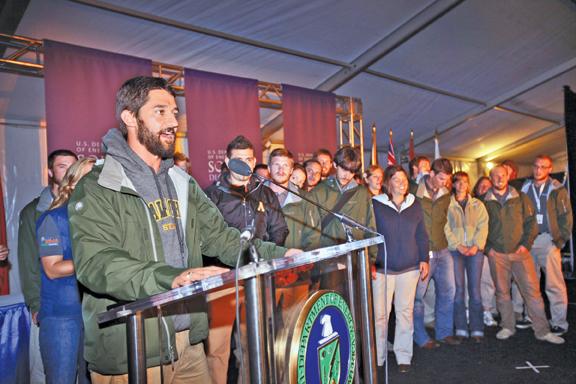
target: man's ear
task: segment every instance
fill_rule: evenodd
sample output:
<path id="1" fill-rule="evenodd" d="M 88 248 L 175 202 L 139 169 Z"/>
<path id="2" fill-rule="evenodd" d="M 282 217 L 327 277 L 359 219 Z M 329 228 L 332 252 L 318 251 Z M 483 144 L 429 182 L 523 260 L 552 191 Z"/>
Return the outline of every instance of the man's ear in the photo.
<path id="1" fill-rule="evenodd" d="M 49 179 L 52 179 L 53 177 L 53 173 L 51 169 L 48 169 L 48 173 Z"/>
<path id="2" fill-rule="evenodd" d="M 126 127 L 137 127 L 137 119 L 135 115 L 135 114 L 130 111 L 126 109 L 122 111 L 120 116 Z"/>
<path id="3" fill-rule="evenodd" d="M 226 156 L 224 160 L 224 161 L 226 165 L 227 167 L 230 159 Z"/>

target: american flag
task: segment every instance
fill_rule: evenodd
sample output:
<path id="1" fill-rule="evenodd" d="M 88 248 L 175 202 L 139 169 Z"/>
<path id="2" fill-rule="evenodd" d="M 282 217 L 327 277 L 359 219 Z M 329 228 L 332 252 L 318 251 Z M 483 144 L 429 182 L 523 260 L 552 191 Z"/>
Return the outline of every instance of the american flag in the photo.
<path id="1" fill-rule="evenodd" d="M 387 157 L 387 164 L 388 166 L 397 164 L 396 163 L 396 159 L 394 149 L 392 135 L 393 137 L 392 130 L 393 129 L 390 129 L 389 134 L 389 143 Z"/>

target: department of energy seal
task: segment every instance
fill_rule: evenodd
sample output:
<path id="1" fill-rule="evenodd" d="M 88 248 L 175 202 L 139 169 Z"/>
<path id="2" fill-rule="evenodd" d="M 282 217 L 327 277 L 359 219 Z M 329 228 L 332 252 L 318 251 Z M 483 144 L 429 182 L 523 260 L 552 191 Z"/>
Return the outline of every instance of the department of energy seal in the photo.
<path id="1" fill-rule="evenodd" d="M 354 325 L 351 311 L 345 299 L 336 292 L 323 290 L 315 293 L 307 301 L 298 317 L 291 344 L 289 373 L 290 372 L 290 384 L 335 384 L 352 383 L 353 379 L 356 360 L 356 342 Z"/>

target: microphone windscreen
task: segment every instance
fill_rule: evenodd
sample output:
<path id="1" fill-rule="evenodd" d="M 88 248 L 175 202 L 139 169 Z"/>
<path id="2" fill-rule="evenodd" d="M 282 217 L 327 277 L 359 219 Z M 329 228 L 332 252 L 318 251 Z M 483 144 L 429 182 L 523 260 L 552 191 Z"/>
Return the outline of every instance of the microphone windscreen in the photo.
<path id="1" fill-rule="evenodd" d="M 237 174 L 244 176 L 250 176 L 252 173 L 250 166 L 241 160 L 237 159 L 230 159 L 228 163 L 228 166 L 229 170 Z"/>

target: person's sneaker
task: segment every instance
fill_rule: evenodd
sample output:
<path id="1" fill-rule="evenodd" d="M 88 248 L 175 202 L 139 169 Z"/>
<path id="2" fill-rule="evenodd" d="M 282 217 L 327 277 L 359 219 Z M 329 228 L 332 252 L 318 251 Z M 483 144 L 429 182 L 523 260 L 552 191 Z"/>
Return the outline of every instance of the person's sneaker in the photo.
<path id="1" fill-rule="evenodd" d="M 498 324 L 494 319 L 492 313 L 489 311 L 484 311 L 483 314 L 483 321 L 485 325 L 486 326 L 490 327 L 493 326 L 497 326 Z"/>
<path id="2" fill-rule="evenodd" d="M 567 332 L 567 330 L 561 327 L 557 326 L 552 326 L 550 330 L 552 334 L 556 335 L 557 336 L 561 336 Z"/>
<path id="3" fill-rule="evenodd" d="M 443 339 L 439 339 L 438 342 L 449 345 L 460 345 L 462 341 L 458 338 L 453 336 L 448 336 Z"/>
<path id="4" fill-rule="evenodd" d="M 531 328 L 532 324 L 531 320 L 527 316 L 522 319 L 516 321 L 516 325 L 515 325 L 517 329 L 527 329 Z"/>
<path id="5" fill-rule="evenodd" d="M 410 364 L 399 364 L 398 366 L 400 374 L 401 373 L 406 373 L 410 371 Z"/>
<path id="6" fill-rule="evenodd" d="M 424 344 L 420 346 L 420 348 L 425 349 L 432 350 L 430 349 L 435 349 L 441 346 L 440 345 L 440 344 L 434 340 L 430 340 Z"/>
<path id="7" fill-rule="evenodd" d="M 515 334 L 515 331 L 507 329 L 508 328 L 503 328 L 496 334 L 496 338 L 500 340 L 505 340 L 509 338 Z"/>
<path id="8" fill-rule="evenodd" d="M 566 341 L 564 339 L 556 335 L 551 332 L 550 332 L 540 337 L 536 336 L 537 339 L 539 340 L 548 342 L 554 344 L 562 344 Z"/>

